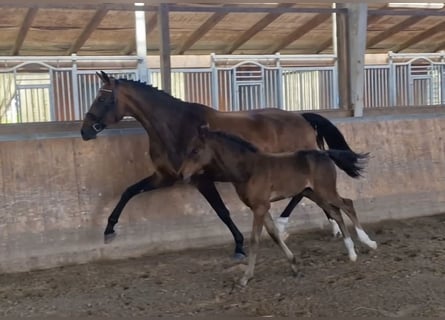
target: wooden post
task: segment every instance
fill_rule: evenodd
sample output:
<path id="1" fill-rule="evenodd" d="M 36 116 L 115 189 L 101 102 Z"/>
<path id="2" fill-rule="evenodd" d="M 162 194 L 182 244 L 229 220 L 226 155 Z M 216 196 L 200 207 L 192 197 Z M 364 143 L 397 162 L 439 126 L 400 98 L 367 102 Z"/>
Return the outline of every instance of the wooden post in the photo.
<path id="1" fill-rule="evenodd" d="M 363 117 L 364 101 L 364 69 L 366 46 L 367 24 L 367 3 L 357 3 L 351 4 L 347 4 L 349 19 L 349 47 L 350 69 L 349 68 L 350 76 L 350 99 L 354 117 Z"/>
<path id="2" fill-rule="evenodd" d="M 158 24 L 160 32 L 160 58 L 161 76 L 162 88 L 166 93 L 171 93 L 171 67 L 170 52 L 169 19 L 169 12 L 167 4 L 160 4 L 158 14 Z"/>
<path id="3" fill-rule="evenodd" d="M 349 44 L 348 21 L 348 14 L 344 13 L 339 13 L 336 17 L 336 39 L 337 43 L 333 45 L 336 49 L 337 56 L 338 76 L 339 100 L 339 108 L 347 110 L 349 109 L 351 105 L 349 87 L 350 89 L 349 66 Z M 336 3 L 337 8 L 345 8 L 345 5 L 340 3 Z"/>
<path id="4" fill-rule="evenodd" d="M 136 52 L 139 59 L 137 67 L 139 80 L 143 82 L 148 82 L 147 58 L 146 60 L 147 52 L 146 27 L 145 15 L 145 11 L 141 10 L 135 10 L 135 30 Z"/>

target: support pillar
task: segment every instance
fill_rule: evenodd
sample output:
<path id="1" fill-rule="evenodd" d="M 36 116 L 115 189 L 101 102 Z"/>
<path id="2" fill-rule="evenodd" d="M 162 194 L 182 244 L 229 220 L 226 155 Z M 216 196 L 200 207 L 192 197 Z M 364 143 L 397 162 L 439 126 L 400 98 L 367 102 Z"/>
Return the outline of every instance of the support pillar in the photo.
<path id="1" fill-rule="evenodd" d="M 136 53 L 138 57 L 137 69 L 138 75 L 139 80 L 143 82 L 148 82 L 147 56 L 147 49 L 146 30 L 145 11 L 141 10 L 135 10 L 135 26 L 136 38 L 135 36 L 136 44 Z M 139 4 L 134 4 L 137 6 Z"/>
<path id="2" fill-rule="evenodd" d="M 170 47 L 170 41 L 169 18 L 169 12 L 167 4 L 160 4 L 158 14 L 158 24 L 160 32 L 160 60 L 161 74 L 162 90 L 168 93 L 171 93 L 171 65 L 170 54 L 171 56 Z"/>
<path id="3" fill-rule="evenodd" d="M 367 3 L 349 3 L 347 4 L 337 4 L 338 9 L 339 7 L 347 9 L 347 14 L 339 14 L 336 19 L 338 64 L 340 107 L 346 109 L 350 109 L 355 117 L 359 117 L 363 116 L 364 100 L 364 69 L 366 46 L 367 24 Z"/>

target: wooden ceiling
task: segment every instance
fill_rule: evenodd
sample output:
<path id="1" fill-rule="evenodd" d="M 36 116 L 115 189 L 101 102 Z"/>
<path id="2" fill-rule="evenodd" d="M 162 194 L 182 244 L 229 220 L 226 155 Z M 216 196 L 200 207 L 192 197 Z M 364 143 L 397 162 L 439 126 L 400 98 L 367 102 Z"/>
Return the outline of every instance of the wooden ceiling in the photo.
<path id="1" fill-rule="evenodd" d="M 200 5 L 185 1 L 170 7 L 169 19 L 171 52 L 176 55 L 191 54 L 271 54 L 277 52 L 288 54 L 332 53 L 332 5 L 327 2 L 288 3 L 280 1 L 267 4 L 253 4 L 248 2 L 228 1 L 223 5 L 210 4 L 213 1 L 200 1 Z M 106 4 L 99 1 L 41 1 L 18 0 L 0 2 L 0 56 L 59 55 L 69 55 L 73 53 L 80 55 L 128 55 L 135 54 L 135 34 L 134 7 L 133 3 L 125 0 L 109 0 Z M 445 49 L 445 9 L 396 9 L 387 7 L 385 3 L 378 1 L 369 5 L 367 44 L 367 53 L 406 52 L 436 52 Z M 150 1 L 150 5 L 145 5 L 148 55 L 159 55 L 160 35 L 158 27 L 157 4 L 163 1 Z"/>

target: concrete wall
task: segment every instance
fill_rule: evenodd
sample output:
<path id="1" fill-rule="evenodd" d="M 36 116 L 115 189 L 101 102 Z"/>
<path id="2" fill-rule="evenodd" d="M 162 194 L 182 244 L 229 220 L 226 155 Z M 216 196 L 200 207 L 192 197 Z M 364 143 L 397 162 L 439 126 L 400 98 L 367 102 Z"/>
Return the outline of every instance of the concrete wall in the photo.
<path id="1" fill-rule="evenodd" d="M 95 141 L 83 142 L 76 131 L 36 137 L 33 141 L 18 135 L 4 135 L 0 142 L 0 186 L 2 190 L 0 206 L 0 272 L 18 271 L 74 263 L 80 263 L 103 258 L 118 258 L 162 251 L 232 242 L 231 234 L 208 205 L 195 190 L 187 186 L 178 186 L 165 190 L 139 195 L 132 200 L 125 209 L 117 229 L 119 235 L 112 244 L 103 244 L 103 231 L 107 217 L 117 202 L 122 191 L 129 185 L 148 175 L 151 169 L 147 152 L 148 139 L 139 129 L 125 133 L 109 130 Z M 355 151 L 370 151 L 372 156 L 365 179 L 353 180 L 341 172 L 339 189 L 342 194 L 354 199 L 360 219 L 364 222 L 428 215 L 445 211 L 445 152 L 443 138 L 445 134 L 445 115 L 431 114 L 421 116 L 349 118 L 335 120 Z M 298 207 L 291 219 L 291 230 L 295 232 L 305 229 L 328 227 L 321 210 L 307 200 Z M 231 211 L 234 220 L 247 236 L 250 229 L 251 214 L 236 197 L 230 184 L 220 184 L 219 188 Z M 278 214 L 287 202 L 274 203 L 274 214 Z M 221 252 L 222 257 L 230 256 L 231 252 Z"/>

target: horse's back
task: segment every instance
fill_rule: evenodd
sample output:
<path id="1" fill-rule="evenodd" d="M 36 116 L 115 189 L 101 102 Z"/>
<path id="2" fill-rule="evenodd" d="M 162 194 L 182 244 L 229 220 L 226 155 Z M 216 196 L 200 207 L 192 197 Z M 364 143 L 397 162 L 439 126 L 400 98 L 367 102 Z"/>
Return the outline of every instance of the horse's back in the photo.
<path id="1" fill-rule="evenodd" d="M 247 111 L 231 112 L 219 112 L 212 114 L 209 120 L 210 127 L 219 130 L 228 132 L 232 134 L 237 135 L 252 143 L 263 151 L 270 152 L 291 152 L 297 150 L 317 148 L 316 137 L 316 132 L 301 114 L 291 112 L 274 108 Z"/>

